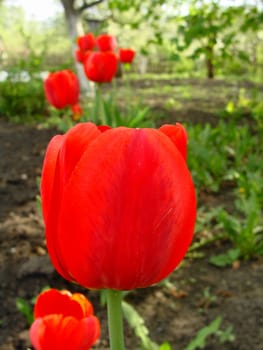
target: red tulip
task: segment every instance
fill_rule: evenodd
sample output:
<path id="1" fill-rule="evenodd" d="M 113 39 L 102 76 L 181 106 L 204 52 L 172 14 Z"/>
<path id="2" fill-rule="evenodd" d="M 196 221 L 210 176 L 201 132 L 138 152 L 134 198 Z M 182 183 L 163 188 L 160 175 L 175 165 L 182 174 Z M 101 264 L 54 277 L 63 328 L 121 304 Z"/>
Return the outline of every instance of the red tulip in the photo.
<path id="1" fill-rule="evenodd" d="M 84 59 L 85 52 L 79 49 L 76 49 L 75 54 L 75 58 L 77 62 L 82 63 L 83 63 Z"/>
<path id="2" fill-rule="evenodd" d="M 122 64 L 123 63 L 127 63 L 131 64 L 134 59 L 136 52 L 134 50 L 130 49 L 120 49 L 119 52 L 119 58 Z"/>
<path id="3" fill-rule="evenodd" d="M 80 50 L 86 52 L 84 51 L 89 51 L 93 50 L 96 44 L 96 40 L 94 35 L 91 32 L 77 38 L 77 43 Z"/>
<path id="4" fill-rule="evenodd" d="M 152 129 L 135 129 L 120 127 L 112 129 L 105 126 L 99 128 L 91 123 L 79 123 L 63 135 L 54 136 L 48 146 L 43 166 L 41 186 L 42 205 L 48 251 L 56 270 L 67 280 L 74 281 L 87 288 L 125 290 L 149 286 L 160 281 L 172 272 L 183 258 L 192 240 L 196 213 L 196 202 L 193 182 L 180 148 L 185 139 L 182 124 L 168 125 L 158 130 Z"/>
<path id="5" fill-rule="evenodd" d="M 96 42 L 97 48 L 101 51 L 114 51 L 117 47 L 117 42 L 114 36 L 113 36 L 106 34 L 101 34 L 96 38 Z"/>
<path id="6" fill-rule="evenodd" d="M 80 105 L 78 104 L 74 105 L 71 108 L 73 114 L 72 118 L 74 121 L 78 121 L 81 117 L 83 113 L 83 111 Z"/>
<path id="7" fill-rule="evenodd" d="M 49 103 L 58 109 L 62 109 L 68 106 L 74 105 L 78 103 L 80 89 L 78 79 L 76 75 L 72 71 L 68 70 L 58 71 L 53 73 L 49 73 L 48 77 L 44 80 L 44 89 L 45 95 Z"/>
<path id="8" fill-rule="evenodd" d="M 67 291 L 59 291 L 55 289 L 51 289 L 41 293 L 38 297 L 34 309 L 34 316 L 35 320 L 31 326 L 30 331 L 30 338 L 35 350 L 52 350 L 50 349 L 63 350 L 67 349 L 74 350 L 88 350 L 98 340 L 100 333 L 100 325 L 98 320 L 93 314 L 93 308 L 90 302 L 82 294 L 78 293 L 72 294 Z"/>
<path id="9" fill-rule="evenodd" d="M 85 51 L 85 52 L 78 49 L 78 50 L 75 51 L 75 57 L 77 61 L 78 62 L 83 64 L 88 58 L 92 52 L 93 51 Z"/>
<path id="10" fill-rule="evenodd" d="M 98 83 L 102 83 L 111 82 L 115 75 L 117 71 L 118 60 L 116 54 L 110 51 L 106 52 L 92 52 L 89 56 L 84 62 L 84 70 L 86 75 L 88 79 Z"/>

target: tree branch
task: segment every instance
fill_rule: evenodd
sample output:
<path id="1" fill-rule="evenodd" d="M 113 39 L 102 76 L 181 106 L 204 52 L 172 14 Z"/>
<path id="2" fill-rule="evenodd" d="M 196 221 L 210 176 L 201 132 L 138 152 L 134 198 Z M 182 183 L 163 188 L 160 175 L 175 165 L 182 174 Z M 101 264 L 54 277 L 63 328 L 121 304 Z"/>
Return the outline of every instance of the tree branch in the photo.
<path id="1" fill-rule="evenodd" d="M 90 2 L 86 2 L 88 1 L 86 0 L 83 3 L 83 5 L 77 8 L 76 11 L 80 13 L 87 9 L 97 5 L 103 2 L 105 0 L 93 0 L 95 1 L 88 3 Z"/>

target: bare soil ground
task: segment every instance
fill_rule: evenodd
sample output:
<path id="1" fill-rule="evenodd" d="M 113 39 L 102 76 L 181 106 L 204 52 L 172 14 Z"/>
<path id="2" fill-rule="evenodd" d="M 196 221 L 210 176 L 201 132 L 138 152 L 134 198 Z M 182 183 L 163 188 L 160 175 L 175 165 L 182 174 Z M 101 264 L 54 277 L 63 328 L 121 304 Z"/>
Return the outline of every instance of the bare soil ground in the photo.
<path id="1" fill-rule="evenodd" d="M 67 288 L 72 291 L 84 292 L 94 304 L 95 312 L 101 322 L 102 330 L 101 339 L 94 348 L 101 350 L 108 349 L 107 323 L 105 307 L 100 305 L 99 292 L 84 290 L 65 281 L 54 271 L 46 251 L 42 218 L 37 207 L 38 184 L 36 179 L 40 176 L 43 157 L 48 141 L 57 132 L 53 130 L 41 129 L 35 126 L 15 125 L 0 119 L 0 350 L 25 350 L 31 345 L 28 341 L 28 325 L 25 318 L 16 308 L 16 298 L 22 298 L 29 302 L 46 286 L 62 289 Z M 218 316 L 222 317 L 222 330 L 233 325 L 234 341 L 221 344 L 217 337 L 209 337 L 205 350 L 263 350 L 263 260 L 241 262 L 240 267 L 217 268 L 209 264 L 209 257 L 225 250 L 227 243 L 220 242 L 206 248 L 204 257 L 197 259 L 187 258 L 179 268 L 169 278 L 169 286 L 163 284 L 146 289 L 133 291 L 126 298 L 144 318 L 149 329 L 151 338 L 159 344 L 165 341 L 169 342 L 173 350 L 183 350 L 195 336 L 198 330 L 207 325 Z M 140 350 L 140 343 L 125 322 L 126 345 L 128 350 Z M 204 195 L 198 201 L 208 205 L 220 201 L 222 205 L 227 205 L 228 197 L 222 193 L 218 195 Z"/>

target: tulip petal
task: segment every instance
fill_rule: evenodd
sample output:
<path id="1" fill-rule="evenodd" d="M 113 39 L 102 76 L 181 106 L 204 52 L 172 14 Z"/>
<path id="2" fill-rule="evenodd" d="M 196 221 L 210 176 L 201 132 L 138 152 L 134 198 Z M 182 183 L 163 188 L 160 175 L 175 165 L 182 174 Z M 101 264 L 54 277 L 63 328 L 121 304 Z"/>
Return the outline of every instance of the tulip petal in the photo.
<path id="1" fill-rule="evenodd" d="M 187 134 L 185 129 L 180 123 L 176 123 L 176 125 L 172 125 L 166 124 L 160 127 L 159 130 L 169 137 L 178 149 L 182 155 L 185 160 L 186 160 L 187 156 Z"/>
<path id="2" fill-rule="evenodd" d="M 47 148 L 43 166 L 41 181 L 41 195 L 42 209 L 44 220 L 45 221 L 47 220 L 47 216 L 49 209 L 50 204 L 52 201 L 53 186 L 58 154 L 63 140 L 63 135 L 58 135 L 53 137 L 49 144 Z"/>
<path id="3" fill-rule="evenodd" d="M 72 296 L 72 301 L 76 301 L 80 306 L 82 310 L 82 318 L 85 317 L 87 317 L 93 314 L 93 307 L 91 303 L 90 303 L 88 299 L 86 299 L 84 295 L 80 293 L 74 293 Z"/>
<path id="4" fill-rule="evenodd" d="M 78 295 L 74 296 L 69 293 L 62 293 L 55 289 L 50 289 L 45 291 L 39 295 L 36 302 L 34 310 L 34 317 L 37 318 L 52 314 L 62 314 L 65 316 L 69 315 L 74 317 L 80 319 L 86 316 L 86 309 L 87 305 L 83 302 L 85 301 L 92 306 L 83 295 L 83 301 Z M 82 304 L 78 302 L 82 300 Z"/>
<path id="5" fill-rule="evenodd" d="M 31 342 L 35 349 L 36 350 L 46 350 L 50 349 L 63 350 L 60 346 L 57 338 L 58 338 L 61 332 L 62 323 L 63 319 L 63 315 L 49 315 L 43 318 L 39 318 L 34 321 L 30 328 L 30 332 L 29 333 Z"/>
<path id="6" fill-rule="evenodd" d="M 35 350 L 41 350 L 40 339 L 42 339 L 45 328 L 43 324 L 43 322 L 41 318 L 37 318 L 32 324 L 30 328 L 29 334 L 30 340 Z"/>
<path id="7" fill-rule="evenodd" d="M 89 146 L 89 144 L 101 134 L 98 128 L 92 123 L 80 123 L 75 126 L 66 134 L 60 137 L 58 140 L 52 139 L 50 144 L 49 144 L 43 167 L 43 171 L 41 183 L 41 196 L 44 204 L 43 213 L 46 229 L 46 237 L 48 250 L 51 260 L 58 271 L 64 278 L 69 279 L 68 273 L 64 273 L 63 270 L 58 251 L 59 247 L 56 243 L 56 227 L 59 219 L 60 211 L 60 206 L 63 195 L 63 189 L 71 175 L 72 171 L 80 159 L 82 154 Z"/>
<path id="8" fill-rule="evenodd" d="M 100 324 L 98 319 L 94 316 L 90 316 L 81 320 L 81 325 L 83 328 L 83 336 L 81 340 L 80 350 L 81 349 L 86 350 L 90 348 L 98 339 L 100 336 Z"/>

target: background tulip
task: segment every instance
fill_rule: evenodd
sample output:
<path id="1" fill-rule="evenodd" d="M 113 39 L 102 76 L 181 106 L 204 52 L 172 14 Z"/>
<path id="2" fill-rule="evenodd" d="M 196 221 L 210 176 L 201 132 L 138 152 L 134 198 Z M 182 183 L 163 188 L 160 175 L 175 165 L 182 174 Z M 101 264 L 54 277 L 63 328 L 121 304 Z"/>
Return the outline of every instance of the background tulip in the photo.
<path id="1" fill-rule="evenodd" d="M 88 57 L 84 62 L 84 70 L 86 75 L 88 79 L 98 83 L 102 83 L 111 82 L 115 75 L 117 71 L 118 60 L 116 54 L 110 51 L 106 52 L 94 52 L 90 53 Z"/>
<path id="2" fill-rule="evenodd" d="M 97 48 L 101 51 L 114 51 L 117 47 L 117 42 L 114 36 L 106 34 L 100 34 L 96 39 L 96 44 Z"/>
<path id="3" fill-rule="evenodd" d="M 193 237 L 196 209 L 194 186 L 184 158 L 176 146 L 182 134 L 176 129 L 183 128 L 179 123 L 176 128 L 172 126 L 164 132 L 160 129 L 132 129 L 121 127 L 114 129 L 100 129 L 92 123 L 83 123 L 75 126 L 64 135 L 58 135 L 51 140 L 44 161 L 41 186 L 42 204 L 48 249 L 52 262 L 59 273 L 66 279 L 77 282 L 85 287 L 98 289 L 103 288 L 126 290 L 149 286 L 160 281 L 173 271 L 183 258 Z"/>
<path id="4" fill-rule="evenodd" d="M 96 40 L 94 34 L 90 32 L 82 36 L 80 36 L 77 38 L 77 42 L 78 46 L 79 47 L 81 51 L 86 52 L 84 51 L 89 51 L 93 50 L 96 44 Z"/>
<path id="5" fill-rule="evenodd" d="M 59 291 L 55 289 L 51 289 L 41 293 L 37 298 L 34 309 L 34 316 L 35 320 L 31 326 L 30 331 L 30 338 L 35 350 L 52 350 L 50 349 L 63 350 L 67 349 L 74 350 L 88 350 L 98 340 L 100 333 L 100 325 L 98 320 L 93 314 L 93 308 L 90 302 L 82 294 L 78 293 L 72 294 L 67 291 Z"/>
<path id="6" fill-rule="evenodd" d="M 131 64 L 134 59 L 136 52 L 132 49 L 126 48 L 128 49 L 121 48 L 119 51 L 119 58 L 121 63 L 127 63 Z"/>
<path id="7" fill-rule="evenodd" d="M 76 49 L 75 54 L 75 58 L 77 62 L 82 63 L 83 63 L 85 55 L 85 51 L 79 50 L 81 49 Z"/>
<path id="8" fill-rule="evenodd" d="M 78 79 L 76 75 L 72 71 L 68 70 L 58 71 L 53 73 L 49 73 L 48 77 L 44 80 L 44 89 L 45 95 L 49 103 L 58 109 L 62 109 L 68 106 L 72 106 L 78 103 L 79 96 L 80 90 Z"/>

